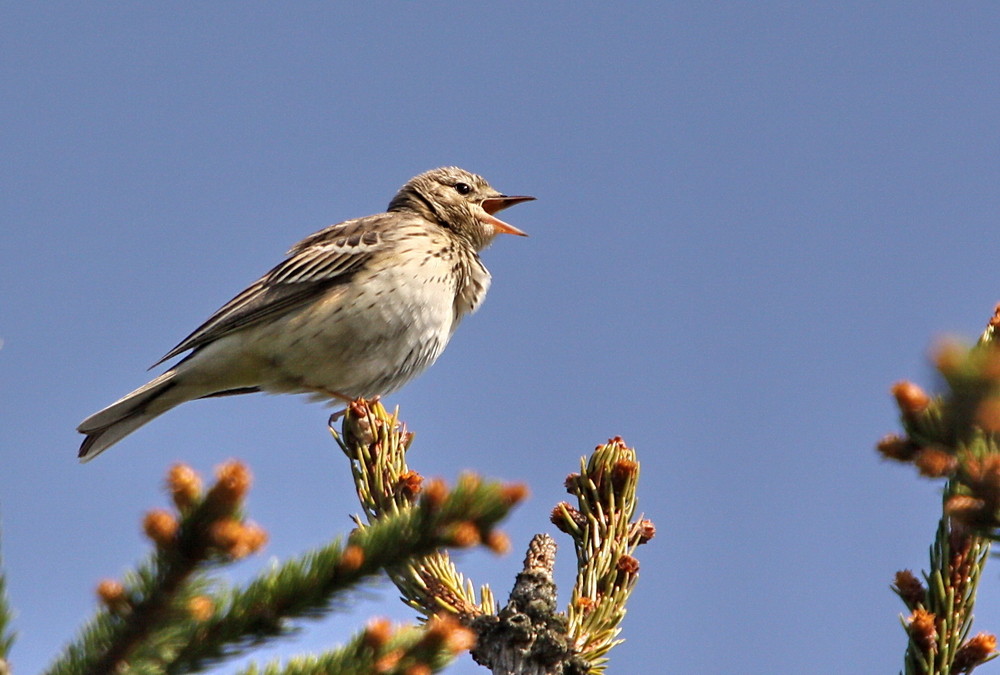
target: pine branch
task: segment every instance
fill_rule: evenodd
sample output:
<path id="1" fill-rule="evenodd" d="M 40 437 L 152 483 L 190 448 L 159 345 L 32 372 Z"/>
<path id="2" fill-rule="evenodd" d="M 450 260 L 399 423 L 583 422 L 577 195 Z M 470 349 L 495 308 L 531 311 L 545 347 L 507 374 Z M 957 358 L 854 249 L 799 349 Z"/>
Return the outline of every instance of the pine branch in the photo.
<path id="1" fill-rule="evenodd" d="M 384 569 L 398 569 L 414 559 L 446 546 L 467 546 L 475 543 L 462 534 L 471 522 L 477 528 L 489 529 L 509 511 L 501 487 L 492 484 L 463 485 L 441 496 L 423 498 L 414 507 L 380 519 L 373 525 L 355 530 L 344 545 L 338 540 L 300 558 L 275 567 L 241 589 L 227 591 L 210 600 L 218 609 L 192 629 L 184 646 L 173 660 L 166 672 L 183 673 L 237 654 L 245 648 L 288 633 L 295 629 L 288 623 L 290 619 L 316 618 L 326 614 L 337 599 L 366 579 L 370 579 Z"/>
<path id="2" fill-rule="evenodd" d="M 394 630 L 387 620 L 376 620 L 347 644 L 320 655 L 312 655 L 290 659 L 285 663 L 273 662 L 262 668 L 255 665 L 241 671 L 237 675 L 369 675 L 373 673 L 388 675 L 405 675 L 439 672 L 452 662 L 457 655 L 469 648 L 474 641 L 473 634 L 453 619 L 435 618 L 422 627 L 405 626 Z"/>
<path id="3" fill-rule="evenodd" d="M 996 656 L 996 636 L 982 632 L 969 640 L 976 594 L 992 541 L 1000 538 L 1000 345 L 994 339 L 1000 320 L 1000 305 L 976 347 L 965 348 L 951 342 L 938 348 L 934 361 L 947 389 L 932 399 L 913 383 L 901 382 L 893 387 L 906 436 L 887 436 L 877 446 L 884 458 L 914 464 L 923 477 L 947 478 L 943 496 L 943 510 L 931 552 L 929 572 L 924 575 L 926 586 L 908 570 L 898 571 L 893 588 L 911 613 L 902 621 L 909 638 L 904 660 L 906 675 L 946 675 L 969 672 Z"/>
<path id="4" fill-rule="evenodd" d="M 616 643 L 627 600 L 637 578 L 638 563 L 632 554 L 637 546 L 652 537 L 655 530 L 649 520 L 632 521 L 636 503 L 635 491 L 639 468 L 634 451 L 617 438 L 600 447 L 567 482 L 567 489 L 578 498 L 579 509 L 565 504 L 558 506 L 552 520 L 574 538 L 580 568 L 568 617 L 557 611 L 556 589 L 552 577 L 556 543 L 547 535 L 536 535 L 506 606 L 498 611 L 492 592 L 485 585 L 477 602 L 472 582 L 467 582 L 444 552 L 432 554 L 389 573 L 406 602 L 426 617 L 452 615 L 478 635 L 478 646 L 471 651 L 475 660 L 495 673 L 548 674 L 601 673 L 605 655 Z M 379 402 L 355 401 L 345 412 L 341 434 L 330 428 L 351 463 L 353 477 L 367 524 L 358 521 L 359 529 L 376 526 L 382 519 L 411 510 L 415 501 L 438 503 L 448 491 L 442 482 L 434 480 L 424 487 L 423 478 L 408 467 L 404 457 L 413 438 L 394 412 L 391 416 Z M 506 550 L 510 545 L 504 535 L 471 522 L 454 530 L 458 540 L 484 541 L 495 550 Z M 512 485 L 502 488 L 503 502 L 508 508 L 526 495 L 524 486 Z M 455 492 L 461 494 L 479 487 L 481 479 L 468 475 L 461 477 Z"/>
<path id="5" fill-rule="evenodd" d="M 552 575 L 555 561 L 556 543 L 549 535 L 539 534 L 531 539 L 522 572 L 518 574 L 507 604 L 496 614 L 486 614 L 474 619 L 471 625 L 479 637 L 478 644 L 471 652 L 473 659 L 496 674 L 513 675 L 584 675 L 591 671 L 590 663 L 579 654 L 569 633 L 569 621 L 565 614 L 557 611 L 557 590 Z"/>
<path id="6" fill-rule="evenodd" d="M 507 605 L 499 613 L 490 590 L 483 586 L 478 603 L 471 582 L 466 581 L 442 549 L 483 544 L 496 551 L 507 550 L 509 541 L 495 526 L 526 493 L 524 486 L 485 482 L 473 475 L 462 475 L 453 489 L 438 480 L 427 483 L 405 465 L 404 455 L 413 436 L 379 404 L 357 401 L 349 408 L 338 441 L 348 455 L 367 522 L 360 522 L 343 544 L 339 539 L 298 559 L 275 566 L 241 588 L 230 588 L 208 577 L 207 571 L 259 550 L 268 538 L 265 531 L 242 518 L 242 503 L 251 481 L 247 469 L 234 461 L 222 467 L 212 488 L 203 495 L 199 477 L 188 466 L 173 466 L 167 482 L 177 513 L 159 509 L 146 514 L 144 529 L 157 551 L 122 581 L 106 580 L 97 589 L 103 607 L 47 672 L 55 675 L 192 673 L 297 630 L 296 621 L 324 616 L 342 595 L 384 569 L 428 622 L 421 628 L 391 629 L 386 622 L 375 622 L 343 648 L 243 671 L 270 675 L 318 673 L 434 673 L 480 640 L 474 656 L 498 673 L 580 674 L 601 672 L 604 654 L 613 646 L 639 567 L 631 552 L 653 535 L 650 521 L 632 522 L 638 466 L 634 452 L 617 438 L 600 447 L 566 485 L 579 500 L 579 509 L 560 504 L 556 521 L 574 536 L 580 570 L 569 617 L 556 611 L 556 589 L 551 577 L 556 544 L 546 535 L 536 535 Z M 5 608 L 0 575 L 0 613 Z"/>
<path id="7" fill-rule="evenodd" d="M 192 478 L 193 472 L 188 467 L 178 466 L 172 469 L 168 481 L 181 519 L 164 510 L 150 511 L 144 520 L 144 531 L 157 547 L 157 551 L 122 582 L 104 581 L 97 590 L 104 607 L 83 630 L 80 636 L 46 672 L 52 675 L 105 675 L 126 667 L 133 673 L 158 672 L 168 657 L 178 621 L 187 619 L 185 601 L 204 584 L 195 575 L 211 565 L 224 563 L 246 555 L 263 545 L 267 535 L 255 526 L 244 524 L 237 516 L 251 480 L 244 465 L 232 462 L 219 468 L 217 482 L 203 499 L 200 494 L 200 484 Z"/>
<path id="8" fill-rule="evenodd" d="M 2 565 L 2 558 L 0 558 L 0 675 L 10 675 L 9 656 L 10 651 L 17 634 L 12 630 L 12 625 L 14 613 L 10 605 L 7 589 L 6 575 Z"/>
<path id="9" fill-rule="evenodd" d="M 573 538 L 577 555 L 578 571 L 568 614 L 556 612 L 556 588 L 551 575 L 555 560 L 555 541 L 546 535 L 535 535 L 507 604 L 496 615 L 484 614 L 470 623 L 479 636 L 479 644 L 471 651 L 474 659 L 498 675 L 579 675 L 603 672 L 607 652 L 616 644 L 627 600 L 638 578 L 638 561 L 632 556 L 636 547 L 652 538 L 656 532 L 651 521 L 644 519 L 634 521 L 639 466 L 634 452 L 618 437 L 597 448 L 590 458 L 581 460 L 582 472 L 567 477 L 566 489 L 577 497 L 578 507 L 562 502 L 552 512 L 552 522 Z"/>
<path id="10" fill-rule="evenodd" d="M 557 506 L 552 515 L 553 522 L 573 538 L 578 564 L 578 572 L 568 610 L 570 635 L 576 652 L 590 664 L 590 673 L 602 673 L 607 652 L 622 641 L 616 639 L 626 612 L 626 603 L 638 579 L 639 564 L 633 553 L 638 546 L 647 542 L 656 534 L 652 521 L 643 518 L 633 522 L 637 503 L 636 492 L 639 470 L 635 451 L 625 445 L 621 438 L 615 438 L 596 448 L 589 460 L 581 460 L 581 472 L 566 478 L 567 491 L 577 497 L 578 507 L 574 508 L 565 502 Z"/>
<path id="11" fill-rule="evenodd" d="M 425 487 L 423 477 L 408 468 L 404 457 L 414 437 L 398 419 L 398 410 L 390 415 L 380 402 L 357 400 L 345 412 L 341 434 L 330 428 L 341 448 L 351 461 L 352 474 L 367 523 L 357 520 L 358 528 L 362 530 L 390 515 L 409 512 L 419 498 L 421 504 L 441 504 L 448 496 L 457 515 L 466 514 L 465 522 L 457 522 L 452 531 L 455 544 L 473 545 L 482 542 L 495 551 L 504 552 L 510 544 L 502 533 L 493 529 L 493 525 L 528 494 L 525 486 L 490 484 L 488 488 L 498 499 L 490 512 L 474 517 L 475 494 L 484 488 L 480 479 L 472 474 L 463 475 L 451 494 L 441 480 L 433 480 Z M 482 586 L 478 602 L 473 585 L 460 574 L 446 552 L 437 550 L 401 566 L 389 569 L 389 575 L 407 603 L 428 618 L 440 612 L 452 614 L 467 621 L 481 614 L 495 612 L 495 602 L 488 587 Z"/>
<path id="12" fill-rule="evenodd" d="M 242 520 L 242 503 L 251 481 L 247 469 L 234 461 L 220 468 L 216 484 L 203 495 L 199 476 L 186 465 L 172 467 L 167 483 L 177 514 L 160 509 L 149 512 L 144 521 L 145 534 L 156 544 L 156 552 L 121 582 L 107 579 L 97 588 L 103 607 L 47 672 L 56 675 L 77 675 L 117 673 L 193 673 L 269 640 L 285 636 L 296 629 L 295 620 L 319 617 L 328 612 L 339 596 L 385 569 L 398 576 L 414 559 L 438 553 L 443 547 L 465 547 L 499 540 L 493 526 L 509 512 L 521 491 L 465 476 L 453 490 L 438 481 L 430 490 L 408 496 L 404 507 L 378 518 L 372 525 L 359 527 L 342 544 L 339 539 L 298 559 L 273 567 L 242 588 L 232 589 L 207 577 L 207 571 L 258 550 L 268 538 L 263 529 Z M 435 619 L 410 650 L 393 645 L 391 654 L 403 654 L 405 661 L 437 668 L 453 656 L 455 637 L 467 631 Z"/>

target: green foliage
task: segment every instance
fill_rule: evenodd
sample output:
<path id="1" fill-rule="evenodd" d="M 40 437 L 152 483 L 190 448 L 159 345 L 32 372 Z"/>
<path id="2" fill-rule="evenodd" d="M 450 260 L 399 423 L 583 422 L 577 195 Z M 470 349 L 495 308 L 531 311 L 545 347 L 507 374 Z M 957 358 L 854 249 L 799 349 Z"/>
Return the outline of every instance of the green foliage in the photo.
<path id="1" fill-rule="evenodd" d="M 926 477 L 947 479 L 943 491 L 942 511 L 923 584 L 909 570 L 897 573 L 894 588 L 911 614 L 901 618 L 909 639 L 903 661 L 906 675 L 946 675 L 969 672 L 996 656 L 996 637 L 985 633 L 970 638 L 976 594 L 990 550 L 990 542 L 1000 538 L 1000 346 L 994 340 L 998 317 L 994 317 L 978 345 L 970 349 L 951 343 L 940 346 L 934 359 L 945 388 L 941 394 L 931 398 L 909 381 L 895 384 L 893 391 L 900 409 L 905 436 L 888 436 L 877 446 L 884 457 L 913 464 Z"/>
<path id="2" fill-rule="evenodd" d="M 13 612 L 10 605 L 6 585 L 6 576 L 0 564 L 0 675 L 5 675 L 10 670 L 6 664 L 9 658 L 9 653 L 16 636 L 12 628 L 13 616 Z"/>
<path id="3" fill-rule="evenodd" d="M 155 550 L 120 580 L 102 580 L 97 589 L 101 607 L 45 672 L 49 675 L 105 675 L 122 671 L 137 675 L 176 675 L 203 671 L 299 630 L 305 621 L 320 618 L 346 602 L 347 595 L 385 571 L 425 622 L 422 626 L 391 627 L 386 621 L 373 621 L 345 645 L 320 653 L 244 668 L 240 675 L 399 674 L 439 672 L 461 652 L 474 648 L 473 657 L 507 672 L 521 672 L 500 665 L 538 660 L 569 673 L 601 672 L 605 654 L 614 644 L 638 570 L 633 550 L 652 536 L 652 524 L 644 519 L 633 523 L 638 465 L 633 451 L 618 438 L 599 448 L 567 487 L 578 498 L 578 508 L 561 504 L 555 522 L 573 537 L 580 569 L 568 616 L 556 611 L 556 591 L 552 576 L 556 543 L 546 535 L 536 535 L 507 605 L 501 609 L 486 585 L 477 594 L 443 549 L 482 544 L 499 553 L 510 545 L 496 526 L 527 493 L 525 486 L 486 481 L 466 473 L 451 488 L 439 480 L 427 482 L 404 461 L 413 436 L 377 402 L 356 401 L 348 409 L 337 441 L 349 459 L 364 517 L 355 519 L 357 527 L 348 535 L 291 560 L 272 564 L 248 583 L 232 587 L 220 575 L 227 565 L 263 547 L 267 532 L 244 518 L 243 502 L 251 481 L 248 469 L 236 461 L 221 466 L 214 486 L 203 492 L 200 478 L 189 466 L 175 465 L 168 474 L 167 486 L 176 510 L 155 509 L 147 514 L 142 525 Z M 0 572 L 0 675 L 8 675 L 6 658 L 13 638 L 3 576 Z M 537 633 L 525 643 L 527 624 L 537 624 Z M 476 636 L 495 643 L 476 646 Z"/>
<path id="4" fill-rule="evenodd" d="M 650 521 L 633 522 L 637 503 L 636 490 L 639 472 L 635 451 L 616 438 L 597 448 L 590 457 L 581 460 L 581 472 L 567 477 L 567 491 L 577 498 L 577 508 L 562 503 L 553 517 L 573 539 L 577 557 L 578 571 L 568 612 L 569 632 L 582 658 L 591 663 L 591 672 L 602 672 L 606 653 L 622 641 L 616 640 L 626 609 L 626 603 L 638 578 L 638 562 L 632 555 L 637 547 L 652 536 Z"/>
<path id="5" fill-rule="evenodd" d="M 451 492 L 438 480 L 424 486 L 422 477 L 408 467 L 405 456 L 414 437 L 398 419 L 398 410 L 391 415 L 378 401 L 363 405 L 355 404 L 346 411 L 341 433 L 331 430 L 340 447 L 351 461 L 352 474 L 365 519 L 356 521 L 360 531 L 395 514 L 408 512 L 417 505 L 428 506 L 439 502 L 448 494 L 447 504 L 451 504 L 457 519 L 451 544 L 457 546 L 489 541 L 493 524 L 520 500 L 525 491 L 515 486 L 506 486 L 496 483 L 485 485 L 476 476 L 464 475 Z M 406 603 L 428 618 L 442 611 L 468 618 L 495 611 L 495 601 L 488 586 L 482 586 L 478 602 L 473 584 L 459 572 L 446 551 L 438 550 L 387 570 Z M 480 514 L 476 494 L 485 489 L 491 493 L 494 512 Z"/>
<path id="6" fill-rule="evenodd" d="M 496 508 L 498 497 L 488 483 L 471 493 L 452 493 L 439 509 L 416 508 L 387 517 L 370 527 L 355 531 L 344 544 L 338 540 L 298 558 L 273 567 L 242 588 L 220 591 L 210 597 L 219 609 L 211 618 L 196 625 L 190 639 L 166 672 L 181 673 L 240 653 L 267 640 L 287 634 L 295 629 L 289 619 L 314 619 L 326 615 L 336 603 L 363 581 L 370 580 L 383 569 L 393 569 L 449 543 L 448 529 L 458 520 L 463 521 L 471 514 L 493 521 L 504 516 L 508 510 Z"/>
<path id="7" fill-rule="evenodd" d="M 403 675 L 410 672 L 417 672 L 417 665 L 427 666 L 425 672 L 438 672 L 448 666 L 456 658 L 453 650 L 441 650 L 433 638 L 434 627 L 405 626 L 399 629 L 384 641 L 373 639 L 371 630 L 361 632 L 345 645 L 318 655 L 309 655 L 292 658 L 282 663 L 275 661 L 264 666 L 252 665 L 244 670 L 238 671 L 238 675 L 328 675 L 332 673 L 339 675 L 370 675 L 374 673 L 389 675 Z"/>

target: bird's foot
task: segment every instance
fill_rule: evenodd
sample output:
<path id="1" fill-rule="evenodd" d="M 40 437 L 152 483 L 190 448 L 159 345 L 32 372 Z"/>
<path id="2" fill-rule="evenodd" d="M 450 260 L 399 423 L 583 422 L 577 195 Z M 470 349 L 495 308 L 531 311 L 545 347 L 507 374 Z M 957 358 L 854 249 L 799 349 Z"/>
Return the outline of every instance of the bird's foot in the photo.
<path id="1" fill-rule="evenodd" d="M 350 410 L 356 415 L 363 415 L 371 405 L 380 403 L 381 395 L 376 395 L 367 399 L 361 397 L 354 399 L 347 397 L 335 392 L 323 392 L 328 394 L 332 398 L 336 398 L 347 403 L 347 407 L 336 411 L 331 414 L 328 419 L 328 427 L 333 428 L 334 424 L 340 420 Z"/>

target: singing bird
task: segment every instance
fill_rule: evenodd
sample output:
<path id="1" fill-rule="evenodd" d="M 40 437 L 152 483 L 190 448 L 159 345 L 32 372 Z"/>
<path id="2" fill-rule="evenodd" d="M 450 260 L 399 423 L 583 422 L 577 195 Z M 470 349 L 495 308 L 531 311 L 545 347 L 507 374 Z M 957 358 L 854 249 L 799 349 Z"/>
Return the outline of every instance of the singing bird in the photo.
<path id="1" fill-rule="evenodd" d="M 522 231 L 495 217 L 496 212 L 534 197 L 505 195 L 492 188 L 484 178 L 454 166 L 428 171 L 409 180 L 392 199 L 386 212 L 334 224 L 307 237 L 291 248 L 284 260 L 222 307 L 153 366 L 189 351 L 189 355 L 158 377 L 83 421 L 77 430 L 86 435 L 79 450 L 79 461 L 87 462 L 146 423 L 182 403 L 197 399 L 255 392 L 306 394 L 315 399 L 350 400 L 393 392 L 433 363 L 442 353 L 461 319 L 481 305 L 492 278 L 477 254 L 500 233 L 526 236 Z"/>

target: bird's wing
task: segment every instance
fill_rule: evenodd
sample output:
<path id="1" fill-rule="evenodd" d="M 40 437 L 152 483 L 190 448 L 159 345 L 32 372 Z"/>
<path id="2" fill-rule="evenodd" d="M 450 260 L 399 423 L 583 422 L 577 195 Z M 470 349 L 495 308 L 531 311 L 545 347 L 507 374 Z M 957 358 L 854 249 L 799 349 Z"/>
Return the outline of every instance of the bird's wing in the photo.
<path id="1" fill-rule="evenodd" d="M 295 245 L 286 259 L 218 310 L 206 321 L 152 366 L 156 366 L 188 350 L 196 349 L 233 332 L 285 313 L 311 300 L 334 286 L 348 282 L 369 259 L 386 245 L 387 213 L 375 216 L 339 223 L 314 234 Z"/>

